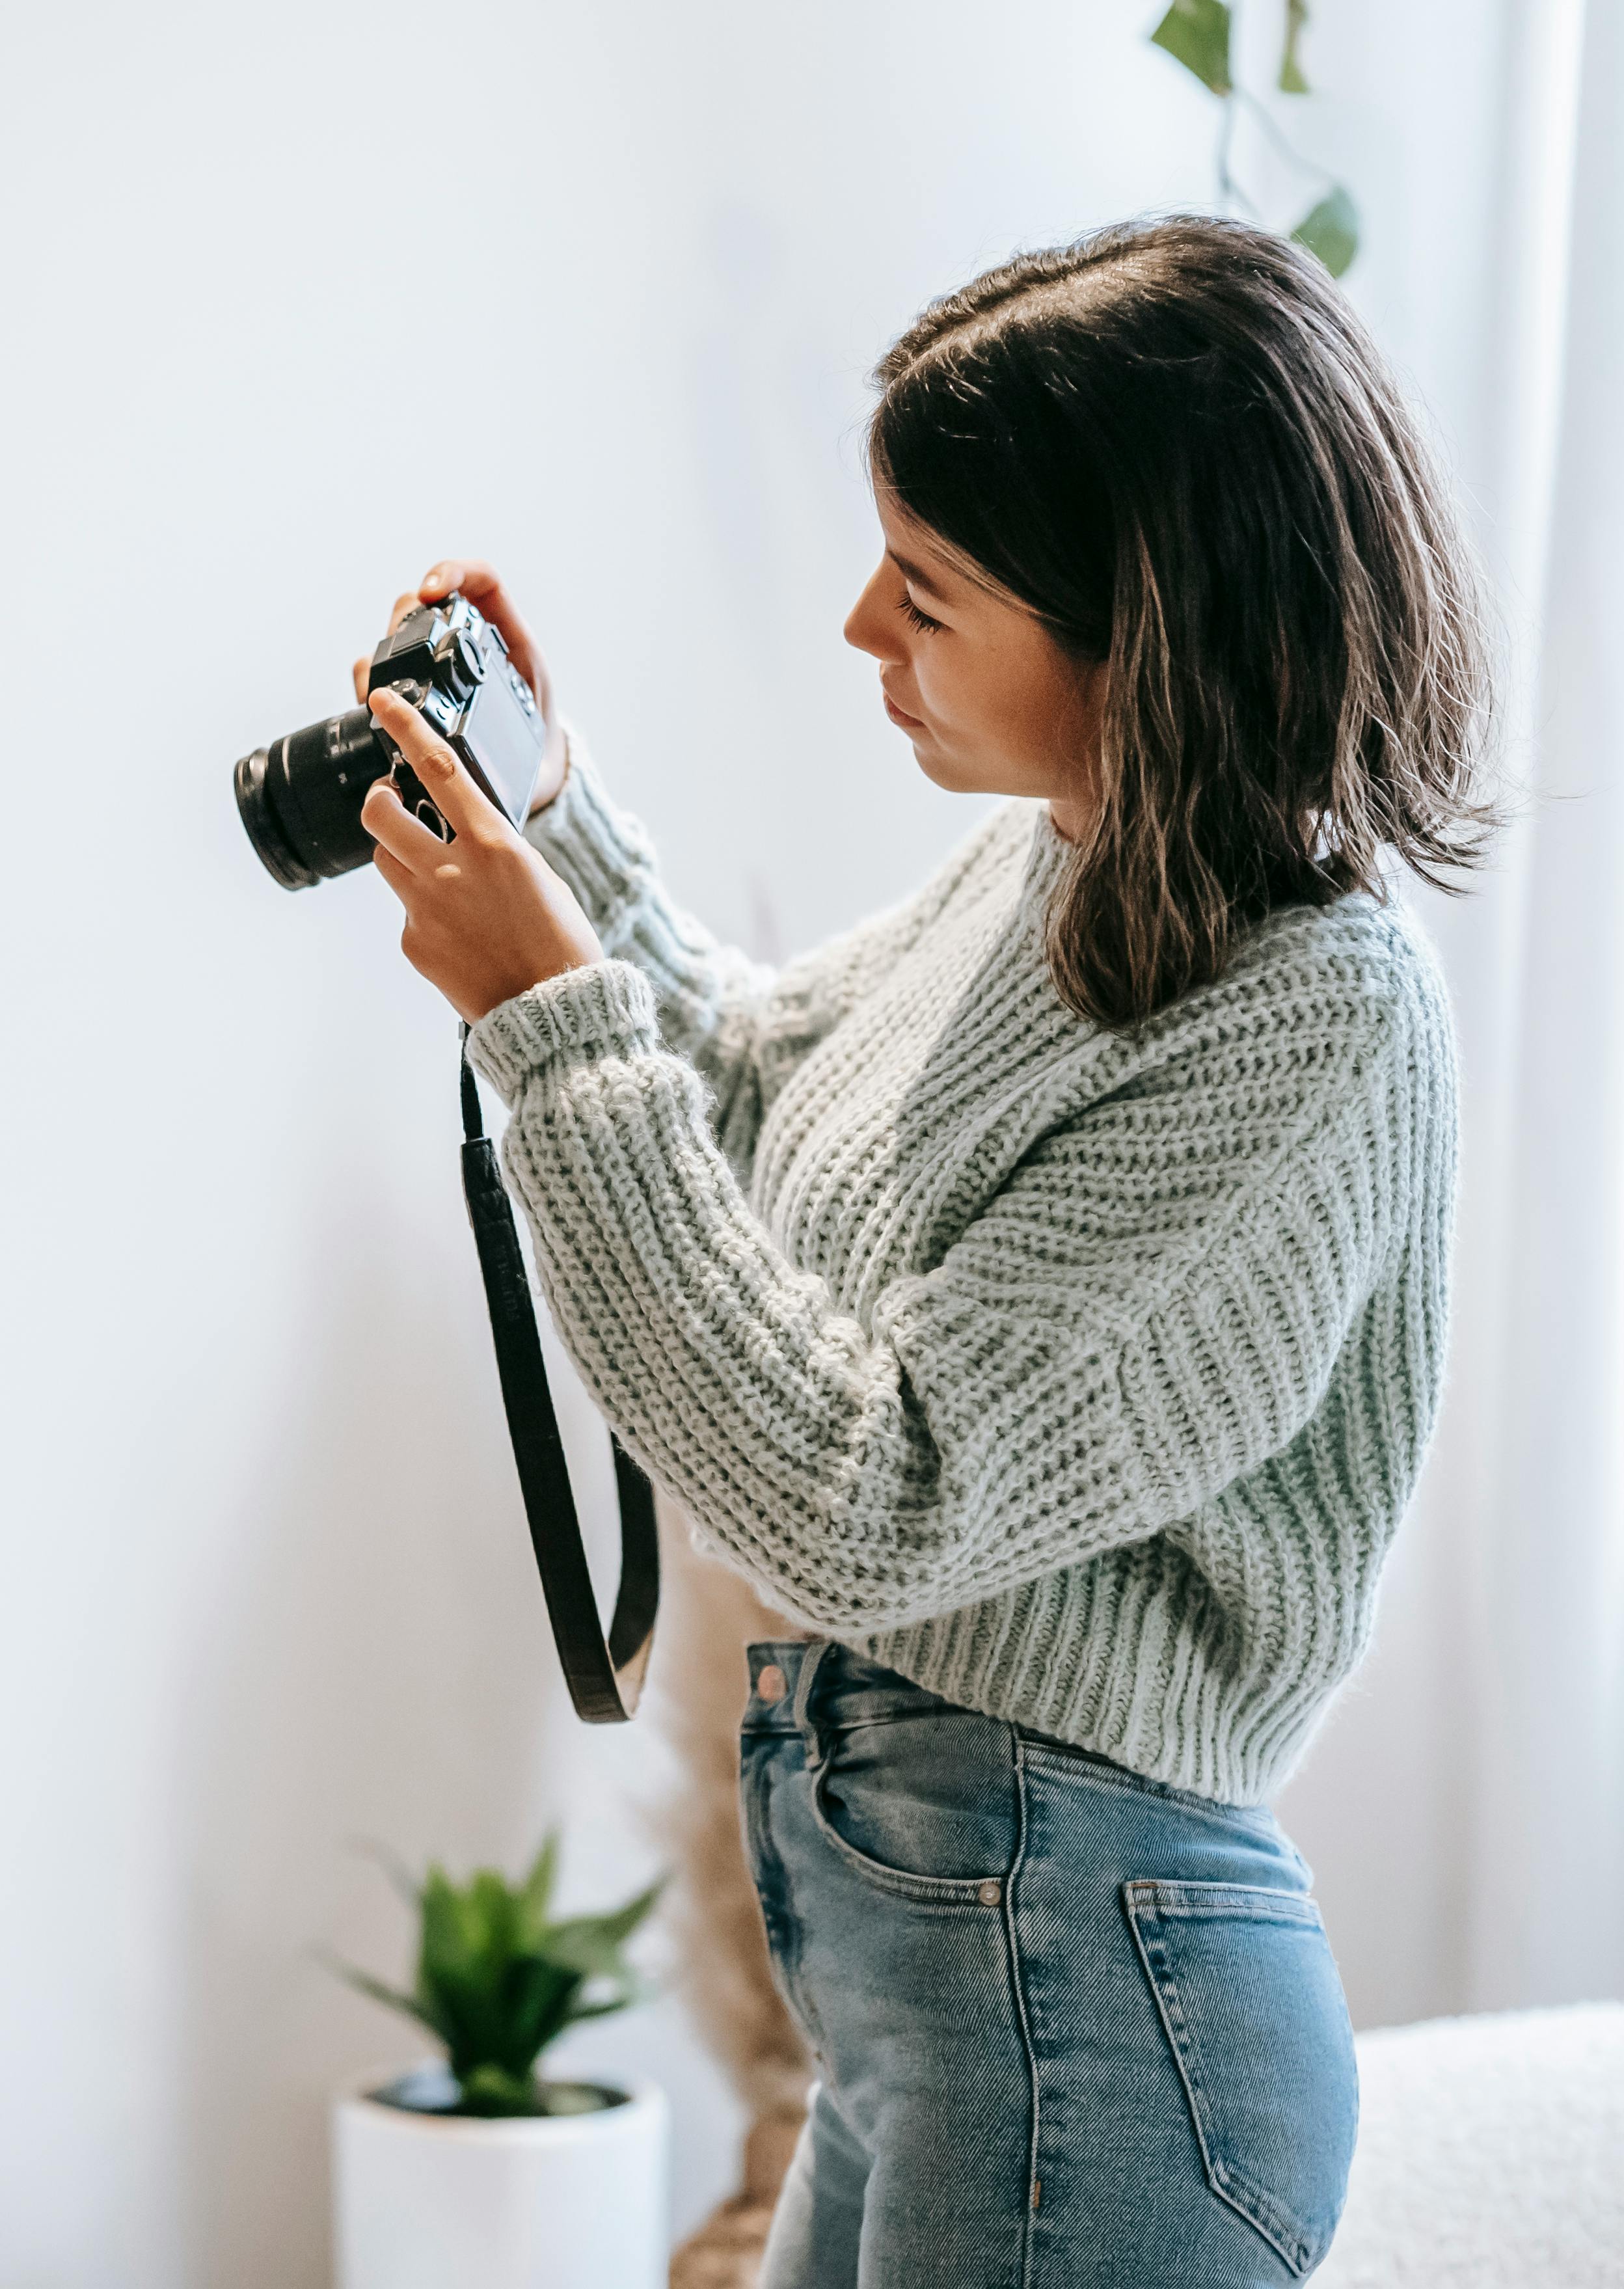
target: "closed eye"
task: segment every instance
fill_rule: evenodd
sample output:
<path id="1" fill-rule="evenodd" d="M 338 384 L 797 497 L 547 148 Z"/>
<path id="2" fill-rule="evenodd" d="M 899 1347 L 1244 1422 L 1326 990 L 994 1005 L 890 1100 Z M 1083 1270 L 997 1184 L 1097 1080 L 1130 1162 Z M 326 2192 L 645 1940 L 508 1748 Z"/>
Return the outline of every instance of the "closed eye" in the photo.
<path id="1" fill-rule="evenodd" d="M 922 612 L 911 597 L 904 593 L 897 607 L 916 628 L 923 633 L 939 632 L 943 624 Z"/>

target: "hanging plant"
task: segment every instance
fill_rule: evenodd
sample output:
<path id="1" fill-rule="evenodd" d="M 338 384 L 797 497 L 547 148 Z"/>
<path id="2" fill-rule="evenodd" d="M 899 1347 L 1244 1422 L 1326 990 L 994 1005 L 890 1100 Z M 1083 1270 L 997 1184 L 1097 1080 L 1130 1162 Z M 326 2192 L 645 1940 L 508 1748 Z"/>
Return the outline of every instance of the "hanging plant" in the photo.
<path id="1" fill-rule="evenodd" d="M 1359 251 L 1359 211 L 1347 188 L 1296 149 L 1281 132 L 1271 114 L 1254 94 L 1237 82 L 1232 67 L 1232 36 L 1238 6 L 1224 0 L 1174 0 L 1150 38 L 1194 76 L 1222 106 L 1217 163 L 1220 194 L 1228 203 L 1254 206 L 1235 177 L 1230 162 L 1237 109 L 1244 108 L 1257 123 L 1296 175 L 1322 183 L 1321 194 L 1288 235 L 1318 256 L 1334 277 L 1343 276 Z M 1283 42 L 1276 85 L 1280 93 L 1300 96 L 1312 92 L 1302 60 L 1302 44 L 1310 12 L 1308 0 L 1286 0 Z"/>

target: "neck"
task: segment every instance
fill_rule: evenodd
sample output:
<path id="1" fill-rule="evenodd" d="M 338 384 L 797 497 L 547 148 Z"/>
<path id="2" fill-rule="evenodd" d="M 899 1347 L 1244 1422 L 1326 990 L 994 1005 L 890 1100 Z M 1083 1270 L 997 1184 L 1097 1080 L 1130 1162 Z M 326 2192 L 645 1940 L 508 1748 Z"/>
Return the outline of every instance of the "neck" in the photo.
<path id="1" fill-rule="evenodd" d="M 1074 802 L 1050 801 L 1048 806 L 1050 818 L 1055 832 L 1065 842 L 1076 844 L 1083 838 L 1083 825 L 1079 806 Z"/>

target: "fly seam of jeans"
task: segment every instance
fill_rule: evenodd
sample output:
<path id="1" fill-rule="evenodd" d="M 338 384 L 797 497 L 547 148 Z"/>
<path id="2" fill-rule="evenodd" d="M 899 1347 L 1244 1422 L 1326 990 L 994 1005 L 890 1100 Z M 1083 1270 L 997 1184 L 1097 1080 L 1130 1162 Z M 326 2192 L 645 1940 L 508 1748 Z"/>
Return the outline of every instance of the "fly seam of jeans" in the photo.
<path id="1" fill-rule="evenodd" d="M 811 1644 L 800 1660 L 792 1711 L 792 1721 L 801 1734 L 807 1761 L 806 1768 L 809 1781 L 816 1789 L 818 1772 L 824 1759 L 825 1752 L 821 1730 L 808 1714 L 810 1695 L 818 1669 L 833 1641 L 823 1639 Z"/>
<path id="2" fill-rule="evenodd" d="M 1012 1986 L 1023 2053 L 1027 2062 L 1031 2102 L 1027 2196 L 1024 2206 L 1020 2289 L 1030 2289 L 1033 2256 L 1032 2244 L 1036 2206 L 1040 2119 L 1040 2099 L 1037 2058 L 1031 2029 L 1016 1921 L 1018 1884 L 1026 1850 L 1029 1828 L 1024 1763 L 1024 1745 L 1018 1732 L 1011 1727 L 1015 1772 L 1016 1834 L 1014 1857 L 1004 1888 L 1004 1916 Z"/>
<path id="3" fill-rule="evenodd" d="M 796 1737 L 790 1732 L 768 1736 L 775 1743 L 745 1800 L 746 1839 L 755 1838 L 752 1856 L 760 1860 L 763 1872 L 776 1877 L 768 1892 L 759 1890 L 774 1980 L 822 2070 L 822 2078 L 834 2095 L 836 2090 L 827 2035 L 801 1977 L 802 1926 L 792 1873 L 773 1835 L 769 1807 L 771 1791 L 784 1782 L 768 1776 L 778 1773 L 785 1744 Z"/>

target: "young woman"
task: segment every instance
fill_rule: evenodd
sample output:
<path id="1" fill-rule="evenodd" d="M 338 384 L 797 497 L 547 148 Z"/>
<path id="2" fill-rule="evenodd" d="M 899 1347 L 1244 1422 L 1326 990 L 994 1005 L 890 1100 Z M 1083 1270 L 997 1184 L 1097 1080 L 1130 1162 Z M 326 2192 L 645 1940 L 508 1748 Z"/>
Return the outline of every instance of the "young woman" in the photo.
<path id="1" fill-rule="evenodd" d="M 1367 336 L 1313 259 L 1248 227 L 1175 219 L 1016 260 L 931 307 L 883 362 L 870 444 L 884 554 L 846 629 L 879 662 L 885 707 L 938 785 L 1007 796 L 916 897 L 775 975 L 719 945 L 665 897 L 647 837 L 560 734 L 528 841 L 508 829 L 409 708 L 374 702 L 458 831 L 449 853 L 380 786 L 368 802 L 379 867 L 406 905 L 405 952 L 473 1024 L 472 1057 L 513 1111 L 506 1150 L 556 1323 L 606 1417 L 713 1551 L 815 1635 L 752 1647 L 744 1760 L 745 1830 L 778 1980 L 817 2057 L 820 2086 L 773 2225 L 763 2289 L 1223 2289 L 1300 2278 L 1324 2255 L 1342 2200 L 1357 2106 L 1351 2036 L 1308 1871 L 1266 1807 L 1366 1643 L 1378 1576 L 1431 1432 L 1443 1364 L 1455 1116 L 1450 1017 L 1431 960 L 1386 892 L 1390 858 L 1429 875 L 1472 858 L 1490 822 L 1471 777 L 1484 695 L 1469 573 L 1425 451 Z M 497 618 L 551 708 L 535 646 L 486 568 L 442 563 L 419 594 L 462 586 Z"/>

